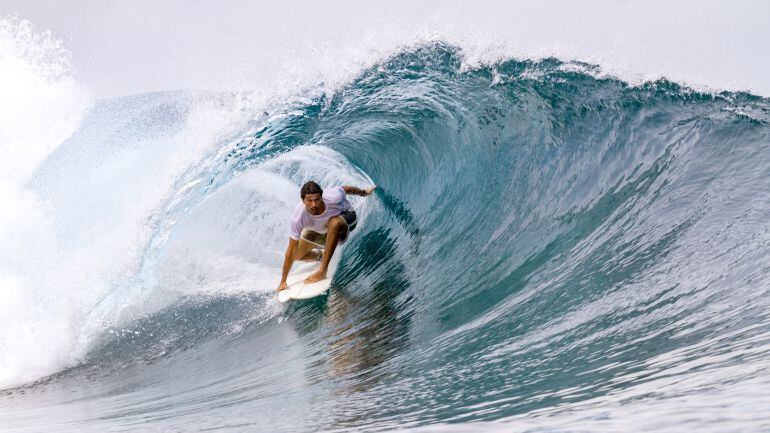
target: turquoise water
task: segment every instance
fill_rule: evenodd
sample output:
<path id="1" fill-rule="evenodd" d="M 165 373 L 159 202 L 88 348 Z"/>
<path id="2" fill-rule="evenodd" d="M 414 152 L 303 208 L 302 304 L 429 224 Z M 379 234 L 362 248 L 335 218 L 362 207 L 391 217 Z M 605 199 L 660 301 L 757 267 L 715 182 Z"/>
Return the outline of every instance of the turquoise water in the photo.
<path id="1" fill-rule="evenodd" d="M 4 431 L 374 431 L 400 429 L 464 431 L 756 431 L 770 429 L 768 368 L 770 364 L 770 123 L 768 100 L 745 93 L 700 93 L 664 79 L 635 86 L 599 74 L 593 65 L 513 59 L 469 70 L 462 69 L 462 53 L 451 45 L 432 44 L 396 53 L 333 92 L 313 90 L 262 112 L 247 112 L 249 120 L 217 136 L 211 150 L 179 163 L 178 153 L 196 138 L 185 129 L 200 120 L 196 106 L 204 102 L 226 112 L 231 95 L 173 92 L 101 100 L 86 116 L 76 133 L 39 167 L 29 186 L 55 210 L 64 242 L 80 242 L 94 230 L 109 243 L 118 228 L 98 222 L 129 219 L 136 203 L 158 190 L 156 178 L 139 173 L 164 171 L 165 164 L 182 165 L 141 224 L 145 234 L 132 241 L 140 252 L 97 301 L 82 307 L 82 353 L 51 376 L 0 391 Z M 281 307 L 273 299 L 281 255 L 299 184 L 311 177 L 324 185 L 377 183 L 377 195 L 354 202 L 362 221 L 345 249 L 329 295 Z"/>

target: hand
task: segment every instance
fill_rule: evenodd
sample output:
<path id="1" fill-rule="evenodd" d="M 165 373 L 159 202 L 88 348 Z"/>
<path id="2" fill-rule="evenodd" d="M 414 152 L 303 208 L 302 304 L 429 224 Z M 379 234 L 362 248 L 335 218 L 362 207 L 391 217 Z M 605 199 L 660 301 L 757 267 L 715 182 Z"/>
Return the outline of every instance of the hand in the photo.
<path id="1" fill-rule="evenodd" d="M 364 190 L 364 196 L 367 196 L 371 194 L 377 187 L 377 185 L 375 185 L 371 187 Z"/>
<path id="2" fill-rule="evenodd" d="M 278 292 L 279 292 L 285 289 L 288 289 L 288 285 L 287 285 L 286 281 L 281 281 L 279 284 L 279 285 L 276 290 Z"/>

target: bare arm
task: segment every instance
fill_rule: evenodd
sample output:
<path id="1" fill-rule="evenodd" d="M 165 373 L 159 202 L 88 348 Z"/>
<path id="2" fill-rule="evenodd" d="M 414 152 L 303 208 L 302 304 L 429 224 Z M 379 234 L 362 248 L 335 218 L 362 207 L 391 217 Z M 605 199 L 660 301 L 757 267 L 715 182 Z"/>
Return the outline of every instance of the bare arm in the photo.
<path id="1" fill-rule="evenodd" d="M 377 187 L 376 185 L 366 189 L 361 189 L 356 187 L 350 186 L 344 186 L 342 187 L 346 194 L 351 194 L 355 195 L 366 196 L 372 193 Z"/>
<path id="2" fill-rule="evenodd" d="M 300 241 L 290 238 L 285 254 L 284 262 L 282 270 L 282 276 L 277 291 L 280 291 L 287 288 L 286 280 L 289 272 L 293 264 L 295 255 L 299 242 Z"/>

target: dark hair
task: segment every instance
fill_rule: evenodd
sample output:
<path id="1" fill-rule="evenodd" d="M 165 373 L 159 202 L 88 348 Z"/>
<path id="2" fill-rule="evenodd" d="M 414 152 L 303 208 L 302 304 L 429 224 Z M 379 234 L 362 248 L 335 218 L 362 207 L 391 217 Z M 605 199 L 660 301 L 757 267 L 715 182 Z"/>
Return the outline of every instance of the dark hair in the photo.
<path id="1" fill-rule="evenodd" d="M 305 195 L 310 194 L 323 194 L 322 188 L 315 182 L 311 180 L 305 183 L 301 188 L 301 199 L 305 200 L 304 199 Z"/>

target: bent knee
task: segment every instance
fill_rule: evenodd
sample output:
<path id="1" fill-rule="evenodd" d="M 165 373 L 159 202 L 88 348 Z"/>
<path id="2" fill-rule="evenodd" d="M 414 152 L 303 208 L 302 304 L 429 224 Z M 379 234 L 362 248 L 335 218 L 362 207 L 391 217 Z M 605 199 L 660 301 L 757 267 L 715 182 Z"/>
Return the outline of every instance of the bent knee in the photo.
<path id="1" fill-rule="evenodd" d="M 337 216 L 330 219 L 327 224 L 327 229 L 330 230 L 336 230 L 338 231 L 346 228 L 347 224 L 346 223 L 342 217 Z"/>

